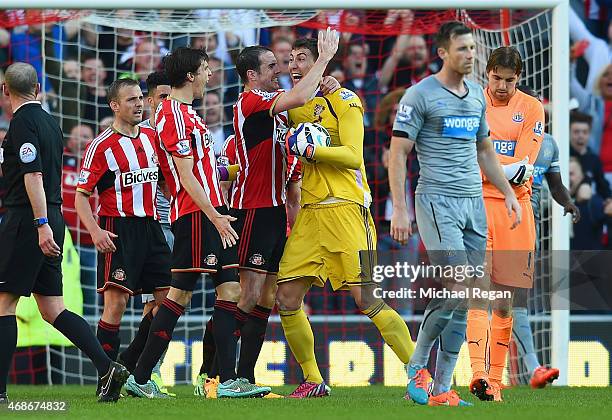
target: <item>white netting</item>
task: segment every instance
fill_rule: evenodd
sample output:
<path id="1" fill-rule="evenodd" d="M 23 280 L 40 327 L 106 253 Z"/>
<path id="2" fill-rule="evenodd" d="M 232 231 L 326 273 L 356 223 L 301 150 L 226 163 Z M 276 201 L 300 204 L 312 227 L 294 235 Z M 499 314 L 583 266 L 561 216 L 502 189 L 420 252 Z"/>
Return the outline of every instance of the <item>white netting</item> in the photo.
<path id="1" fill-rule="evenodd" d="M 236 101 L 240 88 L 233 61 L 236 53 L 245 46 L 295 36 L 293 25 L 317 15 L 315 10 L 268 11 L 264 10 L 188 11 L 92 11 L 81 19 L 71 19 L 59 24 L 65 30 L 61 36 L 52 31 L 42 30 L 43 46 L 44 86 L 51 112 L 60 121 L 67 140 L 96 135 L 109 123 L 110 112 L 106 103 L 104 86 L 119 76 L 135 77 L 142 82 L 149 73 L 159 67 L 161 57 L 174 48 L 186 45 L 208 49 L 213 76 L 207 89 L 206 119 L 216 137 L 223 140 L 231 129 L 231 107 Z M 475 34 L 478 44 L 476 80 L 484 82 L 484 65 L 490 52 L 508 40 L 519 49 L 524 58 L 525 68 L 523 81 L 550 100 L 551 26 L 549 10 L 535 15 L 503 31 L 479 28 L 480 19 L 494 17 L 496 12 L 468 11 L 447 12 L 451 17 L 456 15 L 476 28 Z M 199 369 L 203 323 L 210 314 L 214 297 L 212 284 L 195 291 L 191 309 L 179 320 L 169 352 L 169 361 L 161 371 L 167 373 L 165 380 L 176 379 L 177 384 L 191 382 L 193 371 Z M 333 337 L 366 339 L 365 330 L 371 327 L 365 318 L 340 315 L 354 313 L 354 306 L 350 297 L 333 298 L 324 293 L 315 296 L 320 299 L 325 321 L 315 326 L 327 340 Z M 51 352 L 51 372 L 63 382 L 93 383 L 96 375 L 90 362 L 74 349 L 54 348 Z M 101 309 L 95 290 L 95 253 L 90 245 L 83 240 L 83 227 L 74 224 L 73 233 L 81 254 L 85 314 L 93 326 L 97 323 Z M 548 362 L 550 350 L 549 298 L 546 285 L 536 288 L 530 302 L 537 348 L 542 349 L 543 362 Z M 368 47 L 368 64 L 380 67 L 391 51 L 387 44 L 394 44 L 388 28 L 364 40 L 363 34 L 376 25 L 346 27 L 345 38 Z M 366 133 L 376 136 L 376 142 L 365 146 L 372 159 L 366 161 L 368 176 L 375 200 L 372 210 L 377 223 L 384 217 L 374 207 L 388 199 L 380 185 L 388 183 L 386 178 L 371 174 L 381 170 L 382 144 L 373 124 L 366 124 Z M 126 347 L 138 328 L 142 306 L 137 298 L 131 300 L 122 325 L 122 345 Z M 431 52 L 431 35 L 438 25 L 420 22 L 415 27 L 422 31 Z M 327 13 L 324 26 L 330 22 L 363 16 L 359 13 Z M 382 96 L 378 90 L 365 99 L 371 118 Z M 542 230 L 546 245 L 541 249 L 550 249 L 550 216 L 546 213 Z M 274 338 L 283 337 L 277 320 L 273 320 L 268 331 Z M 421 318 L 411 316 L 408 308 L 403 313 L 414 332 Z M 457 377 L 461 384 L 469 380 L 469 373 L 461 371 Z M 74 209 L 64 207 L 66 219 L 75 216 Z M 381 342 L 371 344 L 377 354 L 382 353 Z M 469 362 L 459 364 L 458 369 L 469 369 Z M 543 275 L 538 281 L 544 284 L 551 280 Z M 291 363 L 290 356 L 276 363 Z M 548 197 L 542 207 L 548 213 Z M 376 379 L 380 380 L 382 370 L 379 366 Z M 317 341 L 317 349 L 328 344 Z M 404 379 L 400 377 L 395 384 L 401 384 Z M 399 25 L 396 34 L 404 30 Z M 379 240 L 384 235 L 379 229 Z M 80 153 L 76 165 L 80 166 Z"/>

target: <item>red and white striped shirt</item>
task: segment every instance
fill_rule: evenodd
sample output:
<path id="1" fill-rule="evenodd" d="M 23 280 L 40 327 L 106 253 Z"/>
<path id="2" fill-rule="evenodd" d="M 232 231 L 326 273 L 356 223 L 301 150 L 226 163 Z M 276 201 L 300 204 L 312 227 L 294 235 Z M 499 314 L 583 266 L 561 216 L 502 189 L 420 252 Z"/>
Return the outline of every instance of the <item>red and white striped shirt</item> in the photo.
<path id="1" fill-rule="evenodd" d="M 156 114 L 156 127 L 159 138 L 157 147 L 160 154 L 160 166 L 168 187 L 172 195 L 170 214 L 171 223 L 183 215 L 199 211 L 200 209 L 182 186 L 180 182 L 178 171 L 173 160 L 173 156 L 180 158 L 193 157 L 193 173 L 215 208 L 226 204 L 219 182 L 213 145 L 214 141 L 204 121 L 191 106 L 170 98 L 163 101 L 158 108 Z"/>
<path id="2" fill-rule="evenodd" d="M 241 209 L 272 207 L 284 205 L 286 199 L 285 195 L 286 173 L 286 159 L 283 152 L 282 141 L 288 128 L 286 112 L 272 115 L 271 110 L 283 91 L 265 92 L 258 90 L 251 90 L 241 93 L 233 109 L 234 113 L 234 121 L 236 156 L 236 160 L 240 167 L 231 195 L 231 207 Z"/>
<path id="3" fill-rule="evenodd" d="M 126 217 L 157 217 L 155 202 L 159 169 L 155 146 L 155 132 L 151 129 L 141 128 L 138 136 L 131 138 L 108 128 L 95 138 L 86 148 L 82 161 L 78 181 L 77 190 L 90 194 L 97 188 L 99 196 L 100 207 L 98 212 L 99 216 Z"/>

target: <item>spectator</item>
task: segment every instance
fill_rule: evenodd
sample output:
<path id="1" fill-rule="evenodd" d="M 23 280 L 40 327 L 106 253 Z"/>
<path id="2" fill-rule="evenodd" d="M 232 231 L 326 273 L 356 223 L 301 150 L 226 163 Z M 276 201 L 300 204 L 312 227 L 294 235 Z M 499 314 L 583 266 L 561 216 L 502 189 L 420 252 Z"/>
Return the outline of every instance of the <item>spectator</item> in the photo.
<path id="1" fill-rule="evenodd" d="M 62 211 L 66 225 L 69 230 L 76 249 L 79 254 L 81 266 L 81 283 L 83 287 L 84 311 L 85 315 L 95 315 L 96 289 L 96 250 L 90 235 L 85 227 L 78 219 L 74 203 L 79 176 L 79 170 L 82 157 L 86 147 L 93 140 L 94 134 L 89 125 L 76 125 L 71 130 L 64 150 L 62 176 Z M 90 203 L 92 209 L 97 208 L 97 196 L 91 196 Z"/>
<path id="2" fill-rule="evenodd" d="M 430 63 L 430 56 L 428 47 L 425 38 L 420 35 L 403 35 L 398 36 L 391 53 L 384 63 L 379 75 L 379 88 L 384 93 L 390 90 L 400 87 L 407 88 L 418 82 L 422 79 L 438 70 L 434 63 Z"/>
<path id="3" fill-rule="evenodd" d="M 274 53 L 278 63 L 281 74 L 278 77 L 279 84 L 282 89 L 289 90 L 292 88 L 292 82 L 289 70 L 289 58 L 292 48 L 292 44 L 288 38 L 282 37 L 277 37 L 271 45 L 270 47 Z"/>
<path id="4" fill-rule="evenodd" d="M 592 119 L 590 116 L 577 111 L 570 112 L 570 156 L 577 158 L 580 163 L 582 171 L 586 179 L 594 183 L 596 187 L 597 194 L 605 200 L 611 196 L 610 186 L 604 175 L 600 158 L 589 148 L 589 139 L 591 132 Z"/>
<path id="5" fill-rule="evenodd" d="M 216 157 L 218 157 L 222 154 L 223 146 L 227 137 L 233 133 L 229 125 L 224 124 L 224 119 L 223 106 L 220 95 L 218 91 L 207 91 L 205 99 L 205 121 L 214 140 L 214 152 Z"/>
<path id="6" fill-rule="evenodd" d="M 573 234 L 570 241 L 570 248 L 573 250 L 599 250 L 603 248 L 602 243 L 602 237 L 605 218 L 604 208 L 602 199 L 598 194 L 593 191 L 589 181 L 584 175 L 580 162 L 576 157 L 572 157 L 569 164 L 570 186 L 570 193 L 580 211 L 581 218 L 573 227 Z"/>
<path id="7" fill-rule="evenodd" d="M 571 7 L 569 20 L 570 24 L 570 36 L 571 40 L 574 44 L 573 53 L 575 59 L 576 55 L 581 48 L 586 48 L 579 53 L 586 61 L 589 67 L 588 74 L 585 86 L 588 91 L 593 90 L 597 83 L 597 77 L 612 60 L 612 25 L 608 26 L 607 35 L 607 40 L 602 39 L 595 36 L 587 29 L 584 23 Z"/>
<path id="8" fill-rule="evenodd" d="M 98 124 L 98 130 L 100 133 L 104 131 L 112 125 L 114 118 L 113 116 L 108 116 L 101 119 Z"/>
<path id="9" fill-rule="evenodd" d="M 344 50 L 345 53 L 342 62 L 346 79 L 343 86 L 359 95 L 360 98 L 364 98 L 365 111 L 364 116 L 364 124 L 366 128 L 373 126 L 374 114 L 378 100 L 378 80 L 374 74 L 368 73 L 367 64 L 367 44 L 354 43 L 346 46 Z"/>
<path id="10" fill-rule="evenodd" d="M 118 78 L 127 77 L 125 76 L 134 78 L 140 82 L 142 91 L 146 91 L 146 79 L 149 74 L 159 69 L 162 55 L 168 52 L 161 42 L 153 40 L 152 38 L 145 38 L 138 40 L 132 52 L 129 49 L 123 57 L 124 61 L 118 67 L 127 73 L 120 74 Z"/>
<path id="11" fill-rule="evenodd" d="M 612 64 L 608 64 L 603 70 L 599 76 L 592 91 L 586 89 L 577 81 L 574 70 L 572 73 L 570 85 L 570 92 L 572 96 L 578 100 L 580 111 L 591 116 L 593 120 L 591 126 L 591 133 L 589 145 L 592 152 L 600 156 L 603 166 L 605 172 L 612 172 L 612 124 L 607 123 L 612 119 Z"/>

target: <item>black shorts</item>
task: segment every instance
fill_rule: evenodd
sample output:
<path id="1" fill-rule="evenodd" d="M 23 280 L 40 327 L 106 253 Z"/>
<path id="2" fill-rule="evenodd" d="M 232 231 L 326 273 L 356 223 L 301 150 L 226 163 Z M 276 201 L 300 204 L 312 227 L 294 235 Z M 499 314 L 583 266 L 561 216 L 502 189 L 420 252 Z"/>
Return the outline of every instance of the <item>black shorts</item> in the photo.
<path id="1" fill-rule="evenodd" d="M 34 217 L 31 207 L 9 207 L 0 224 L 0 292 L 7 292 L 19 296 L 28 296 L 32 293 L 48 296 L 62 296 L 62 274 L 61 267 L 62 257 L 46 257 L 42 252 L 38 244 L 38 231 L 33 222 Z M 64 246 L 65 226 L 61 211 L 60 206 L 48 205 L 47 215 L 54 239 L 60 248 Z"/>
<path id="2" fill-rule="evenodd" d="M 171 261 L 171 253 L 163 233 L 160 223 L 152 217 L 109 217 L 101 216 L 99 222 L 102 229 L 115 233 L 118 237 L 113 240 L 117 251 L 112 253 L 98 254 L 97 281 L 97 292 L 102 293 L 109 287 L 116 287 L 132 295 L 144 293 L 151 293 L 156 290 L 169 288 L 171 279 L 170 267 Z"/>
<path id="3" fill-rule="evenodd" d="M 202 273 L 210 273 L 216 287 L 223 283 L 234 281 L 239 281 L 237 270 L 238 265 L 237 250 L 237 245 L 224 249 L 222 243 L 221 238 L 216 228 L 203 212 L 199 211 L 181 216 L 172 224 L 172 231 L 174 235 L 174 246 L 172 256 L 172 286 L 182 290 L 193 291 Z M 228 214 L 228 209 L 224 206 L 215 208 L 221 214 Z"/>
<path id="4" fill-rule="evenodd" d="M 285 206 L 251 209 L 231 209 L 230 214 L 237 218 L 236 225 L 236 230 L 240 238 L 238 252 L 239 268 L 267 274 L 278 274 L 279 263 L 283 253 L 287 236 L 287 219 Z"/>

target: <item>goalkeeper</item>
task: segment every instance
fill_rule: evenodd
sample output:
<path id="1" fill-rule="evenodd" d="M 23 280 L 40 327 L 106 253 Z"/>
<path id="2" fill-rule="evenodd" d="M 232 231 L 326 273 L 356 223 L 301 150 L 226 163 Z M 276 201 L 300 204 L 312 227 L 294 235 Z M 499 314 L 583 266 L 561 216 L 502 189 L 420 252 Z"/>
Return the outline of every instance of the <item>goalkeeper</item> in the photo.
<path id="1" fill-rule="evenodd" d="M 487 250 L 492 251 L 489 256 L 488 272 L 491 283 L 478 285 L 497 291 L 508 292 L 511 297 L 517 288 L 531 289 L 533 283 L 535 236 L 536 232 L 533 211 L 530 203 L 533 167 L 542 143 L 544 127 L 544 112 L 541 102 L 515 88 L 522 71 L 522 58 L 515 47 L 499 47 L 490 54 L 486 69 L 489 83 L 486 89 L 487 120 L 498 159 L 516 195 L 522 210 L 523 222 L 514 228 L 506 213 L 503 196 L 483 175 L 483 191 L 488 223 Z M 500 297 L 492 302 L 492 317 L 489 321 L 489 299 L 473 297 L 470 303 L 466 333 L 473 375 L 470 387 L 471 392 L 482 400 L 501 401 L 501 381 L 512 331 L 512 298 Z"/>
<path id="2" fill-rule="evenodd" d="M 297 398 L 328 396 L 330 390 L 323 380 L 315 359 L 313 332 L 303 308 L 303 298 L 313 285 L 322 287 L 329 278 L 334 290 L 349 289 L 359 309 L 371 319 L 401 361 L 407 364 L 413 349 L 413 344 L 406 324 L 398 314 L 381 300 L 373 297 L 374 285 L 371 280 L 370 269 L 374 262 L 376 235 L 374 224 L 368 208 L 372 200 L 366 178 L 363 156 L 364 125 L 362 104 L 356 94 L 344 88 L 326 95 L 318 94 L 303 106 L 288 111 L 291 126 L 306 122 L 316 122 L 325 127 L 331 135 L 331 147 L 314 146 L 294 135 L 287 136 L 287 146 L 291 154 L 302 156 L 303 176 L 301 191 L 301 208 L 285 247 L 279 268 L 277 300 L 282 326 L 291 350 L 303 370 L 304 382 L 288 397 Z M 300 39 L 294 44 L 290 57 L 289 69 L 295 84 L 307 75 L 318 57 L 317 43 L 316 39 Z"/>

